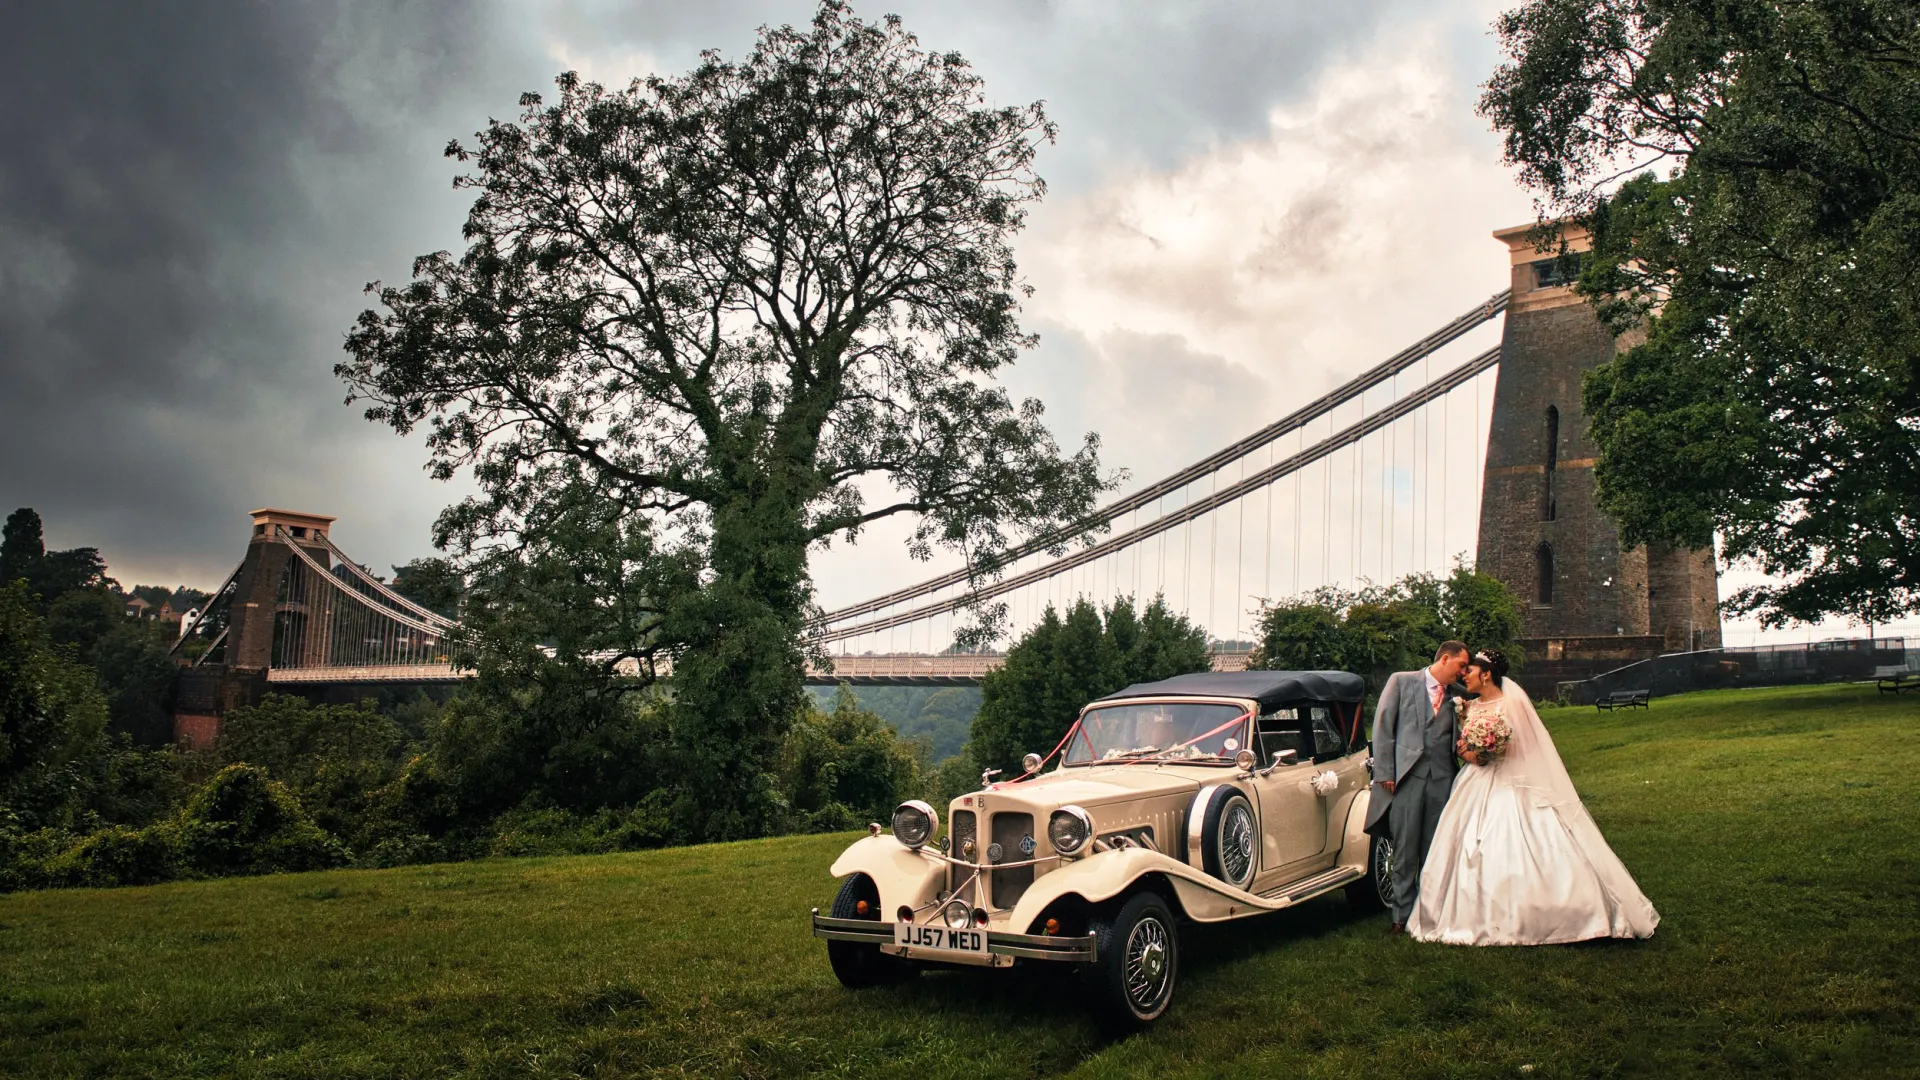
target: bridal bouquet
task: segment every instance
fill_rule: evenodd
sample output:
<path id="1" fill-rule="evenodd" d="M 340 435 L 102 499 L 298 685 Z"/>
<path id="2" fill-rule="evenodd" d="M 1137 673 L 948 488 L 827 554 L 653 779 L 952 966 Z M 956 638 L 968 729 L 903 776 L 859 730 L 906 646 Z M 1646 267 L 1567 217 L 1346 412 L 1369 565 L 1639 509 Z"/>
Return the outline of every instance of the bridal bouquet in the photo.
<path id="1" fill-rule="evenodd" d="M 1499 709 L 1469 715 L 1461 727 L 1461 738 L 1466 750 L 1477 752 L 1485 758 L 1496 757 L 1504 751 L 1512 735 L 1512 728 Z"/>

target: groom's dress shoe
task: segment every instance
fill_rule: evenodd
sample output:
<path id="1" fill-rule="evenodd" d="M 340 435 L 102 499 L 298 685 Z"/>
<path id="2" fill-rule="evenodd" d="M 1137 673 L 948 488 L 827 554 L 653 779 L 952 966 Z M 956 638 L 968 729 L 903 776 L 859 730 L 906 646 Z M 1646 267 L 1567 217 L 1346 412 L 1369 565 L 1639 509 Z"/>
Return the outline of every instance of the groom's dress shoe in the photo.
<path id="1" fill-rule="evenodd" d="M 1390 934 L 1395 935 L 1405 934 L 1405 924 L 1396 922 L 1391 924 L 1390 929 Z"/>

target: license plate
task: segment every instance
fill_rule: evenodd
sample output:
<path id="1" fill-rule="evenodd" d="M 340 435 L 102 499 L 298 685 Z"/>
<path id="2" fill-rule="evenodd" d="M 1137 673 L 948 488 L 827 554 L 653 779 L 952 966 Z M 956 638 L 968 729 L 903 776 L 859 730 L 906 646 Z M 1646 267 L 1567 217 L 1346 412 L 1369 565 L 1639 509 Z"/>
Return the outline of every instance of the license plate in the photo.
<path id="1" fill-rule="evenodd" d="M 983 929 L 955 929 L 936 924 L 918 924 L 899 922 L 894 924 L 894 945 L 909 948 L 916 952 L 931 951 L 970 954 L 984 957 L 987 953 L 987 932 Z"/>

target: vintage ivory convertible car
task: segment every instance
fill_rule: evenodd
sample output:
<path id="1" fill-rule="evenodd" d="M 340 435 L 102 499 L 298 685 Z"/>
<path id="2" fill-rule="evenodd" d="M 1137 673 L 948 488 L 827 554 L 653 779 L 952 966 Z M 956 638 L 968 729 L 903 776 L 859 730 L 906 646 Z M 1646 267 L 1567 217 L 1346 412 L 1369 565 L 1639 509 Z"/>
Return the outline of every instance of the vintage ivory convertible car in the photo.
<path id="1" fill-rule="evenodd" d="M 896 808 L 890 834 L 876 823 L 833 864 L 830 872 L 846 879 L 828 917 L 813 911 L 813 933 L 826 939 L 832 970 L 848 988 L 885 983 L 937 963 L 1003 967 L 1036 960 L 1085 964 L 1111 1019 L 1138 1026 L 1162 1015 L 1175 995 L 1181 922 L 1217 922 L 1280 910 L 1340 888 L 1361 906 L 1378 907 L 1387 899 L 1389 845 L 1363 832 L 1369 786 L 1367 738 L 1361 727 L 1362 679 L 1344 672 L 1197 673 L 1130 687 L 1088 705 L 1052 755 L 1028 754 L 1023 775 L 960 797 L 950 806 L 945 836 L 935 808 L 916 800 Z"/>

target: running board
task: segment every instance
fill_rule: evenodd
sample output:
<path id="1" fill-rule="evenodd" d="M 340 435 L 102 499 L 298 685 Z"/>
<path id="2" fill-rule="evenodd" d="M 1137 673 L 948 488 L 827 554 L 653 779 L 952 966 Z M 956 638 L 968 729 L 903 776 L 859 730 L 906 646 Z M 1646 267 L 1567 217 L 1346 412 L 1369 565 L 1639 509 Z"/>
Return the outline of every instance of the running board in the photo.
<path id="1" fill-rule="evenodd" d="M 1337 867 L 1311 877 L 1259 894 L 1262 900 L 1278 901 L 1281 906 L 1288 906 L 1314 898 L 1363 878 L 1366 872 L 1349 867 Z"/>

